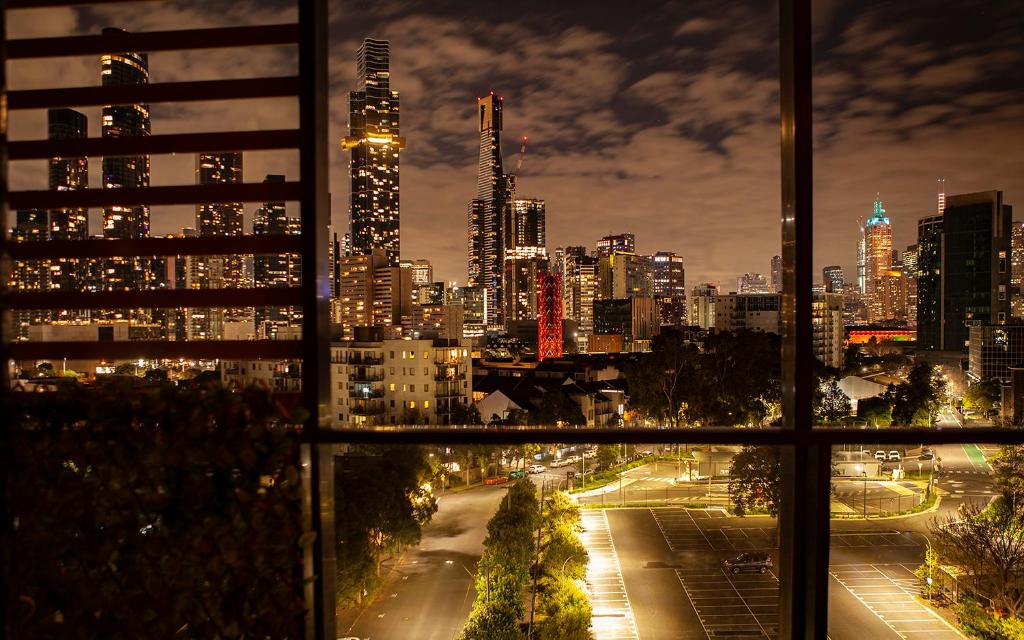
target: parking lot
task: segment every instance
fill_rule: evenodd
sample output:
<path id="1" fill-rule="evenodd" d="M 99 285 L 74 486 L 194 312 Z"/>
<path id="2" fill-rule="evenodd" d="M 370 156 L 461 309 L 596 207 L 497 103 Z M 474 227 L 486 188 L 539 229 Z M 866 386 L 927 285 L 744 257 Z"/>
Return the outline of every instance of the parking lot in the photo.
<path id="1" fill-rule="evenodd" d="M 581 541 L 589 553 L 589 561 L 586 578 L 592 609 L 592 628 L 595 640 L 639 640 L 634 615 L 625 590 L 618 558 L 609 528 L 606 511 L 601 510 L 581 510 L 582 530 Z"/>
<path id="2" fill-rule="evenodd" d="M 671 550 L 678 551 L 701 549 L 711 549 L 719 551 L 743 551 L 771 549 L 775 547 L 775 528 L 733 527 L 724 523 L 728 520 L 722 511 L 716 509 L 704 510 L 667 508 L 651 509 L 651 511 Z M 705 528 L 697 526 L 700 520 Z M 706 522 L 717 520 L 721 522 Z"/>
<path id="3" fill-rule="evenodd" d="M 830 566 L 830 572 L 850 593 L 899 636 L 904 639 L 925 638 L 932 640 L 958 640 L 964 637 L 933 611 L 914 599 L 920 593 L 919 583 L 913 572 L 915 566 L 902 564 L 848 564 Z"/>
<path id="4" fill-rule="evenodd" d="M 830 545 L 834 548 L 897 547 L 911 547 L 919 545 L 919 541 L 916 542 L 910 533 L 895 531 L 843 532 L 832 532 L 830 539 Z"/>
<path id="5" fill-rule="evenodd" d="M 699 618 L 704 631 L 709 639 L 720 638 L 766 638 L 773 639 L 777 637 L 778 627 L 779 584 L 777 578 L 770 572 L 766 574 L 748 573 L 733 575 L 726 574 L 720 567 L 701 569 L 677 569 L 676 574 Z"/>

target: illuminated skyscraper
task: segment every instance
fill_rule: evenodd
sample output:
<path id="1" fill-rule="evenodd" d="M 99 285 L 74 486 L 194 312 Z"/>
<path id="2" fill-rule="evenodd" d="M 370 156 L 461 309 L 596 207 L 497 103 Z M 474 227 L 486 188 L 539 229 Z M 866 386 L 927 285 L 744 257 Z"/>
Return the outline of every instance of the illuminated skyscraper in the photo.
<path id="1" fill-rule="evenodd" d="M 889 218 L 885 214 L 880 198 L 876 196 L 873 206 L 872 216 L 867 220 L 864 227 L 865 267 L 865 281 L 869 323 L 885 319 L 882 301 L 883 295 L 881 291 L 884 286 L 879 281 L 890 273 L 893 267 L 892 250 L 892 230 Z"/>
<path id="2" fill-rule="evenodd" d="M 354 254 L 367 255 L 374 250 L 383 250 L 390 266 L 398 266 L 400 257 L 399 152 L 405 145 L 405 139 L 399 135 L 399 92 L 390 90 L 389 41 L 365 38 L 357 53 L 358 88 L 349 94 L 349 135 L 343 139 L 342 146 L 350 151 L 351 198 L 350 203 L 352 250 Z"/>
<path id="3" fill-rule="evenodd" d="M 943 215 L 932 215 L 920 219 L 918 223 L 917 280 L 917 341 L 920 348 L 937 350 L 941 348 L 941 325 L 942 263 L 942 237 Z"/>
<path id="4" fill-rule="evenodd" d="M 56 258 L 48 263 L 49 288 L 67 291 L 82 291 L 92 287 L 90 269 L 97 261 L 69 258 Z M 88 188 L 88 157 L 56 157 L 49 160 L 49 185 L 50 190 L 70 191 Z M 48 237 L 53 240 L 84 240 L 88 238 L 88 210 L 84 208 L 58 209 L 49 211 Z M 86 115 L 71 109 L 62 108 L 48 110 L 48 138 L 53 139 L 85 139 L 88 135 Z M 88 317 L 88 311 L 63 309 L 55 316 L 55 320 L 82 320 Z"/>
<path id="5" fill-rule="evenodd" d="M 301 285 L 301 254 L 278 254 L 276 255 L 258 255 L 253 257 L 253 272 L 254 288 L 275 288 L 296 287 Z M 275 234 L 280 235 L 300 233 L 300 222 L 298 218 L 287 217 L 285 202 L 266 202 L 257 210 L 253 219 L 253 235 Z M 282 327 L 301 327 L 302 315 L 302 307 L 271 307 L 269 308 L 256 308 L 254 313 L 256 338 L 261 339 L 276 339 Z M 284 182 L 286 178 L 282 175 L 266 175 L 264 182 Z"/>
<path id="6" fill-rule="evenodd" d="M 782 261 L 781 256 L 777 255 L 772 257 L 771 262 L 771 284 L 772 292 L 777 293 L 782 293 L 783 284 L 782 275 Z"/>
<path id="7" fill-rule="evenodd" d="M 216 256 L 198 256 L 196 262 L 196 279 L 192 287 L 202 289 L 245 288 L 247 284 L 243 270 L 243 257 L 239 255 L 220 255 Z M 203 204 L 196 206 L 196 228 L 200 236 L 232 236 L 243 235 L 242 202 Z M 242 182 L 242 153 L 201 153 L 196 155 L 196 183 L 200 185 L 225 184 L 234 184 Z M 224 330 L 224 321 L 237 321 L 247 316 L 248 312 L 242 309 L 196 308 L 191 311 L 189 339 L 221 339 L 225 337 Z"/>
<path id="8" fill-rule="evenodd" d="M 843 292 L 844 275 L 842 267 L 837 265 L 823 267 L 823 280 L 826 293 L 839 293 Z"/>
<path id="9" fill-rule="evenodd" d="M 556 358 L 562 356 L 562 279 L 561 274 L 552 274 L 540 273 L 537 280 L 538 300 L 538 315 L 537 319 L 538 337 L 538 346 L 537 355 L 539 361 L 547 358 Z"/>
<path id="10" fill-rule="evenodd" d="M 478 99 L 477 118 L 480 137 L 477 190 L 477 194 L 468 207 L 468 282 L 470 286 L 483 286 L 486 292 L 488 316 L 487 325 L 498 325 L 503 321 L 502 307 L 503 295 L 505 221 L 511 216 L 510 178 L 503 170 L 501 147 L 502 115 L 502 98 L 491 93 L 487 96 Z"/>
<path id="11" fill-rule="evenodd" d="M 1011 260 L 1011 315 L 1015 318 L 1024 318 L 1024 222 L 1014 222 L 1012 229 Z"/>
<path id="12" fill-rule="evenodd" d="M 136 51 L 101 55 L 101 81 L 103 86 L 116 86 L 149 84 L 148 55 Z M 141 104 L 103 106 L 102 114 L 102 137 L 133 137 L 150 135 L 150 118 L 149 105 Z M 149 207 L 144 205 L 114 205 L 103 210 L 103 234 L 105 238 L 124 239 L 148 237 L 150 229 Z M 150 160 L 148 156 L 103 157 L 103 189 L 148 187 L 150 180 Z M 112 258 L 107 261 L 103 285 L 105 289 L 148 288 L 152 283 L 153 275 L 150 271 L 150 262 L 145 259 Z M 105 28 L 104 34 L 119 33 L 121 29 Z"/>
<path id="13" fill-rule="evenodd" d="M 917 317 L 917 294 L 918 272 L 918 247 L 916 244 L 908 246 L 902 255 L 901 265 L 906 287 L 906 316 L 909 326 L 916 327 Z"/>
<path id="14" fill-rule="evenodd" d="M 866 257 L 865 234 L 865 229 L 863 224 L 858 218 L 858 230 L 857 263 L 857 289 L 862 298 L 866 293 L 867 288 L 866 281 Z"/>
<path id="15" fill-rule="evenodd" d="M 688 321 L 688 313 L 686 305 L 685 274 L 683 257 L 671 252 L 656 252 L 652 257 L 653 269 L 653 293 L 655 298 L 661 324 L 679 327 L 685 326 Z"/>
<path id="16" fill-rule="evenodd" d="M 635 234 L 631 233 L 623 233 L 621 234 L 607 235 L 596 242 L 596 252 L 598 257 L 607 257 L 616 252 L 635 253 Z"/>
<path id="17" fill-rule="evenodd" d="M 1004 203 L 1002 191 L 988 191 L 949 196 L 943 215 L 924 218 L 918 224 L 918 343 L 921 348 L 954 351 L 966 351 L 971 326 L 1005 324 L 1010 316 L 1012 207 Z"/>

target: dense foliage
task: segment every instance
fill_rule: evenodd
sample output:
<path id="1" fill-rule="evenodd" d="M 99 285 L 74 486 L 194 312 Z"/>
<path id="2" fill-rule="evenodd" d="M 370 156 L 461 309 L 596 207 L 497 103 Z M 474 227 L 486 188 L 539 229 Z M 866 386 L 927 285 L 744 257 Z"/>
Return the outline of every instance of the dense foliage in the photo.
<path id="1" fill-rule="evenodd" d="M 933 418 L 941 405 L 946 389 L 946 385 L 942 377 L 937 375 L 932 365 L 926 362 L 918 362 L 911 369 L 906 382 L 896 385 L 890 385 L 886 395 L 892 406 L 892 420 L 894 424 L 902 426 L 931 426 Z"/>
<path id="2" fill-rule="evenodd" d="M 587 595 L 581 584 L 585 574 L 589 556 L 579 537 L 582 530 L 579 506 L 565 492 L 556 491 L 545 502 L 542 512 L 542 532 L 538 580 L 540 584 L 538 599 L 536 628 L 537 636 L 543 640 L 591 640 L 590 627 L 592 609 Z"/>
<path id="3" fill-rule="evenodd" d="M 741 516 L 753 511 L 766 511 L 773 516 L 777 516 L 780 502 L 781 472 L 781 459 L 778 447 L 760 446 L 746 446 L 733 458 L 728 487 L 730 499 L 733 504 L 736 515 Z"/>
<path id="4" fill-rule="evenodd" d="M 646 418 L 674 426 L 685 424 L 722 426 L 733 425 L 764 424 L 775 415 L 781 395 L 780 339 L 776 334 L 746 331 L 714 333 L 708 336 L 701 351 L 677 331 L 665 331 L 654 339 L 651 352 L 640 356 L 636 362 L 626 367 L 625 374 L 629 384 L 631 406 Z"/>
<path id="5" fill-rule="evenodd" d="M 995 404 L 1001 400 L 1001 389 L 999 381 L 993 379 L 991 380 L 980 381 L 970 385 L 964 392 L 963 403 L 964 408 L 976 412 L 986 412 L 994 408 Z"/>
<path id="6" fill-rule="evenodd" d="M 530 568 L 533 563 L 535 544 L 535 532 L 540 517 L 535 486 L 529 479 L 523 479 L 510 486 L 497 511 L 488 523 L 483 553 L 477 568 L 475 587 L 477 594 L 468 620 L 460 636 L 464 640 L 519 640 L 522 636 L 519 624 L 525 613 L 523 595 L 530 579 Z"/>
<path id="7" fill-rule="evenodd" d="M 182 389 L 167 384 L 143 385 L 141 381 L 124 380 L 87 388 L 71 382 L 52 393 L 12 393 L 4 415 L 14 423 L 12 453 L 2 463 L 9 466 L 11 505 L 17 524 L 13 541 L 10 602 L 16 638 L 298 638 L 304 613 L 301 572 L 303 548 L 314 536 L 302 530 L 298 436 L 285 425 L 302 417 L 283 415 L 266 391 L 252 388 L 233 393 L 214 384 Z"/>
<path id="8" fill-rule="evenodd" d="M 414 545 L 420 541 L 421 527 L 429 521 L 438 508 L 429 483 L 434 473 L 423 448 L 408 446 L 355 447 L 336 459 L 335 475 L 337 582 L 337 602 L 342 607 L 361 603 L 364 596 L 374 592 L 379 583 L 381 562 L 399 550 L 402 545 Z"/>

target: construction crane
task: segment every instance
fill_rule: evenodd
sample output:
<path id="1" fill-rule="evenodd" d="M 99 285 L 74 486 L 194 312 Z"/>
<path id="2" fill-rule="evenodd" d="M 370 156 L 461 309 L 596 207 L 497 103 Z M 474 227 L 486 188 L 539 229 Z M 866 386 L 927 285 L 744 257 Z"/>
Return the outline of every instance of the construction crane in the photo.
<path id="1" fill-rule="evenodd" d="M 514 174 L 518 178 L 521 172 L 525 159 L 528 139 L 525 135 L 522 140 L 519 156 Z"/>

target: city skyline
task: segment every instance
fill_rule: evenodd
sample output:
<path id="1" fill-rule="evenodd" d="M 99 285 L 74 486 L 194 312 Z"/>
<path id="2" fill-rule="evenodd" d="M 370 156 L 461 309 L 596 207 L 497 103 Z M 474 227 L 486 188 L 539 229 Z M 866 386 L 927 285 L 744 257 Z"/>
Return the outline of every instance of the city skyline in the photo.
<path id="1" fill-rule="evenodd" d="M 619 34 L 616 10 L 597 16 L 580 16 L 549 7 L 542 11 L 498 9 L 502 27 L 485 43 L 485 20 L 468 18 L 443 2 L 415 12 L 386 2 L 340 17 L 332 29 L 331 140 L 343 138 L 348 119 L 347 92 L 355 83 L 354 53 L 366 35 L 391 40 L 392 81 L 403 89 L 403 131 L 411 146 L 403 152 L 402 243 L 405 258 L 431 257 L 438 278 L 465 282 L 465 203 L 472 198 L 478 140 L 472 116 L 474 99 L 492 89 L 517 105 L 506 114 L 506 136 L 530 135 L 531 147 L 520 190 L 547 200 L 549 246 L 586 245 L 609 233 L 636 232 L 639 252 L 672 251 L 684 257 L 691 280 L 726 283 L 745 272 L 767 272 L 769 259 L 778 252 L 777 130 L 774 91 L 775 57 L 761 55 L 763 47 L 775 48 L 774 10 L 731 3 L 707 18 L 706 6 L 645 12 Z M 934 211 L 935 180 L 944 176 L 949 194 L 1001 189 L 1011 205 L 1024 193 L 1014 149 L 1024 142 L 1020 89 L 1021 29 L 1010 3 L 991 5 L 985 15 L 971 14 L 953 28 L 948 20 L 924 16 L 911 4 L 880 4 L 854 11 L 852 3 L 836 1 L 817 6 L 817 66 L 816 269 L 835 263 L 854 274 L 856 220 L 879 192 L 894 221 L 894 247 L 914 244 L 918 219 Z M 27 22 L 15 13 L 9 26 L 12 36 L 43 35 L 70 24 L 77 33 L 95 33 L 108 23 L 138 31 L 195 17 L 191 12 L 97 9 L 33 11 Z M 348 227 L 347 152 L 331 149 L 334 227 Z M 204 61 L 168 53 L 151 55 L 153 82 L 174 80 L 204 71 Z M 219 126 L 213 115 L 185 123 L 193 110 L 153 106 L 154 133 Z M 295 174 L 291 159 L 246 153 L 246 181 L 257 182 L 268 173 Z M 188 184 L 192 167 L 182 158 L 153 158 L 153 184 Z M 153 234 L 178 232 L 189 218 L 187 208 L 153 207 Z M 236 105 L 223 108 L 242 128 L 292 116 L 288 109 L 252 109 L 239 119 Z M 94 60 L 69 60 L 62 76 L 68 85 L 96 83 Z M 293 69 L 294 60 L 269 49 L 254 52 L 245 62 L 273 71 Z M 27 137 L 45 137 L 45 122 L 14 113 L 11 130 Z M 250 15 L 224 7 L 241 24 L 289 17 L 268 4 Z M 45 167 L 15 167 L 13 185 L 43 185 Z M 32 86 L 31 62 L 13 66 L 10 87 Z M 84 109 L 93 135 L 99 129 L 99 109 Z M 665 34 L 657 47 L 639 41 L 640 33 Z M 90 230 L 96 234 L 98 212 L 90 212 Z M 914 22 L 892 19 L 916 10 Z M 545 35 L 556 32 L 558 45 L 549 46 Z M 246 225 L 257 207 L 246 206 Z M 589 57 L 586 71 L 574 62 Z"/>

